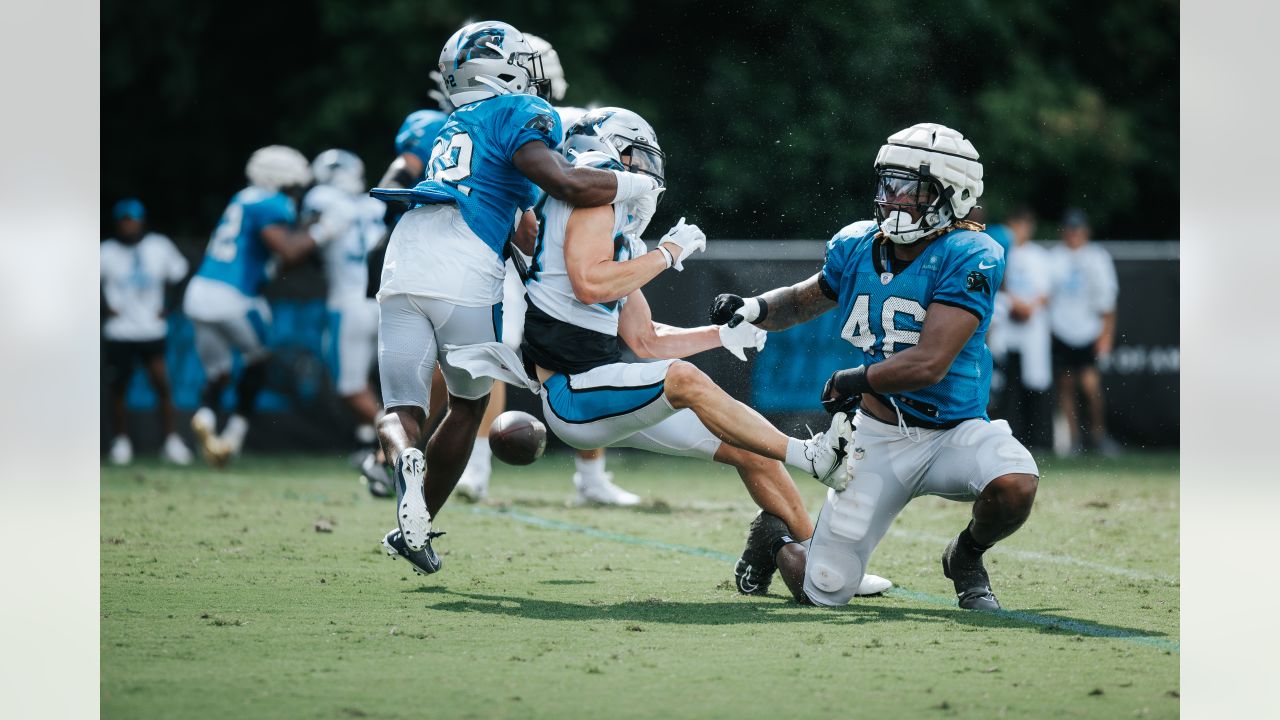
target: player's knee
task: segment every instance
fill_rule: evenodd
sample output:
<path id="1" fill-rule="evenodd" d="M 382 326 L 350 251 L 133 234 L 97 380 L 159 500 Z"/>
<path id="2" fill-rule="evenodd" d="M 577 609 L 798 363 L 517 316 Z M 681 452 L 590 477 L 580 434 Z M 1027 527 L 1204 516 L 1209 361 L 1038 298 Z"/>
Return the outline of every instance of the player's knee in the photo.
<path id="1" fill-rule="evenodd" d="M 698 400 L 706 391 L 710 380 L 702 371 L 690 363 L 682 361 L 676 361 L 668 368 L 665 378 L 665 391 L 668 399 L 675 407 L 687 407 L 697 404 Z"/>
<path id="2" fill-rule="evenodd" d="M 804 591 L 804 582 L 807 552 L 806 547 L 799 543 L 788 543 L 779 550 L 775 559 L 780 574 L 786 586 L 796 601 L 802 604 L 811 604 Z"/>
<path id="3" fill-rule="evenodd" d="M 1007 513 L 1024 517 L 1030 513 L 1038 487 L 1038 479 L 1035 475 L 1019 473 L 1014 473 L 1001 476 L 990 482 L 984 492 Z"/>
<path id="4" fill-rule="evenodd" d="M 478 424 L 483 416 L 489 402 L 489 394 L 472 399 L 449 396 L 449 414 L 468 421 L 473 421 Z"/>

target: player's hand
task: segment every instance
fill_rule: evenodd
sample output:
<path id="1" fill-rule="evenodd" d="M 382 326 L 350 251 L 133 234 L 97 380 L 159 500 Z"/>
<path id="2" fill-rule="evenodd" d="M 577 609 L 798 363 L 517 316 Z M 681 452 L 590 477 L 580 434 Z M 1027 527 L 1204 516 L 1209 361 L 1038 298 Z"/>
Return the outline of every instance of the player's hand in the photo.
<path id="1" fill-rule="evenodd" d="M 833 373 L 826 383 L 821 398 L 821 404 L 826 411 L 833 414 L 840 412 L 848 414 L 854 411 L 861 399 L 862 392 L 848 392 L 847 387 L 853 374 L 860 373 L 865 377 L 865 371 L 863 366 L 856 368 L 841 370 Z"/>
<path id="2" fill-rule="evenodd" d="M 766 332 L 748 323 L 742 323 L 735 326 L 719 325 L 719 334 L 723 347 L 739 359 L 745 362 L 747 359 L 744 348 L 754 347 L 757 352 L 762 351 L 766 343 L 767 337 Z"/>
<path id="3" fill-rule="evenodd" d="M 711 321 L 716 324 L 725 324 L 732 329 L 742 323 L 754 323 L 763 319 L 766 313 L 765 306 L 759 298 L 755 297 L 743 299 L 739 296 L 731 294 L 721 294 L 716 297 L 711 308 Z"/>
<path id="4" fill-rule="evenodd" d="M 681 217 L 678 223 L 669 230 L 660 240 L 660 244 L 667 244 L 672 245 L 668 249 L 674 257 L 673 268 L 679 271 L 683 270 L 682 260 L 693 253 L 705 250 L 706 244 L 706 236 L 697 225 L 685 224 L 685 218 Z"/>

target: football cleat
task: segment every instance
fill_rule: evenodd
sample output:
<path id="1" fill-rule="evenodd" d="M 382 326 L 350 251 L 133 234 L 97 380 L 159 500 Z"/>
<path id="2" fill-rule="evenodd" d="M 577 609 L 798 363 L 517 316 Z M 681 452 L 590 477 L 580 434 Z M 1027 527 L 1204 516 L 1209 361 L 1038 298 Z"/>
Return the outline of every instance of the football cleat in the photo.
<path id="1" fill-rule="evenodd" d="M 613 474 L 609 472 L 594 476 L 586 476 L 579 472 L 575 472 L 573 476 L 573 483 L 578 492 L 574 504 L 579 506 L 588 505 L 603 505 L 625 507 L 632 507 L 641 504 L 640 496 L 621 488 L 612 482 Z"/>
<path id="2" fill-rule="evenodd" d="M 831 425 L 827 431 L 815 434 L 811 439 L 805 441 L 805 455 L 811 466 L 811 474 L 823 484 L 839 492 L 846 488 L 850 480 L 850 476 L 844 460 L 846 455 L 845 447 L 851 441 L 853 430 L 846 413 L 838 412 L 832 416 Z"/>
<path id="3" fill-rule="evenodd" d="M 415 551 L 409 548 L 400 530 L 396 528 L 389 531 L 384 537 L 381 543 L 388 556 L 394 558 L 398 556 L 407 560 L 413 567 L 416 573 L 422 575 L 428 575 L 439 571 L 442 566 L 442 561 L 432 548 L 430 541 L 446 533 L 441 532 L 434 532 L 428 533 L 428 537 L 424 547 L 420 550 Z"/>
<path id="4" fill-rule="evenodd" d="M 397 521 L 405 542 L 410 550 L 419 551 L 426 547 L 431 529 L 431 516 L 426 505 L 424 490 L 425 459 L 422 452 L 416 448 L 410 448 L 402 452 L 396 463 L 394 480 L 398 503 L 397 510 Z"/>
<path id="5" fill-rule="evenodd" d="M 957 537 L 948 544 L 942 556 L 942 564 L 945 576 L 952 580 L 957 594 L 959 608 L 986 611 L 1000 610 L 1001 606 L 992 591 L 988 574 L 983 564 L 981 554 L 975 554 L 962 548 Z"/>
<path id="6" fill-rule="evenodd" d="M 479 502 L 487 498 L 491 468 L 488 464 L 478 459 L 479 453 L 473 453 L 455 487 L 455 492 L 467 501 L 474 503 Z"/>
<path id="7" fill-rule="evenodd" d="M 746 546 L 734 569 L 735 586 L 740 593 L 747 595 L 766 595 L 777 567 L 772 549 L 777 541 L 789 534 L 789 529 L 785 522 L 773 514 L 761 510 L 752 521 L 749 527 Z"/>
<path id="8" fill-rule="evenodd" d="M 179 436 L 175 433 L 172 433 L 167 436 L 162 449 L 162 458 L 166 461 L 174 464 L 183 466 L 188 465 L 192 462 L 192 454 L 190 450 Z"/>
<path id="9" fill-rule="evenodd" d="M 376 453 L 370 450 L 360 462 L 359 466 L 360 472 L 360 482 L 365 485 L 372 496 L 380 498 L 390 498 L 396 495 L 395 486 L 391 470 L 382 463 L 377 462 Z"/>
<path id="10" fill-rule="evenodd" d="M 210 408 L 201 408 L 192 416 L 191 425 L 207 463 L 214 467 L 222 467 L 227 463 L 232 453 L 232 449 L 216 432 L 216 417 Z"/>
<path id="11" fill-rule="evenodd" d="M 861 597 L 880 595 L 893 587 L 893 583 L 886 579 L 876 575 L 868 574 L 864 574 L 855 595 Z"/>
<path id="12" fill-rule="evenodd" d="M 112 465 L 128 465 L 132 460 L 133 453 L 130 439 L 124 435 L 117 435 L 113 441 L 109 453 L 109 458 Z"/>

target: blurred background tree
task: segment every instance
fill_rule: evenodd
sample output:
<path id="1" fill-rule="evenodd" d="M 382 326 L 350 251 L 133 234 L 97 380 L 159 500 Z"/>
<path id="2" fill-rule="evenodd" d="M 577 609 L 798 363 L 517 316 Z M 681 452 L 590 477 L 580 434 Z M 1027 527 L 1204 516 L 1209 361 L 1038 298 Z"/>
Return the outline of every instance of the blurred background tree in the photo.
<path id="1" fill-rule="evenodd" d="M 1030 202 L 1048 221 L 1039 234 L 1051 237 L 1054 219 L 1069 204 L 1089 210 L 1100 238 L 1166 238 L 1177 235 L 1178 149 L 1178 7 L 1172 0 L 1040 0 L 993 0 L 688 2 L 389 0 L 308 0 L 297 2 L 112 0 L 102 5 L 102 198 L 104 213 L 119 196 L 137 195 L 147 202 L 157 229 L 199 237 L 209 233 L 230 195 L 244 185 L 243 164 L 254 148 L 275 142 L 296 146 L 310 156 L 328 147 L 347 147 L 363 157 L 373 183 L 393 157 L 393 135 L 408 112 L 433 105 L 426 94 L 442 42 L 467 19 L 501 19 L 554 43 L 571 83 L 566 105 L 626 105 L 650 119 L 669 158 L 669 190 L 652 227 L 663 228 L 683 214 L 717 238 L 820 238 L 870 214 L 873 156 L 888 134 L 919 121 L 942 122 L 968 135 L 981 153 L 987 178 L 983 203 L 995 221 L 1017 203 Z"/>

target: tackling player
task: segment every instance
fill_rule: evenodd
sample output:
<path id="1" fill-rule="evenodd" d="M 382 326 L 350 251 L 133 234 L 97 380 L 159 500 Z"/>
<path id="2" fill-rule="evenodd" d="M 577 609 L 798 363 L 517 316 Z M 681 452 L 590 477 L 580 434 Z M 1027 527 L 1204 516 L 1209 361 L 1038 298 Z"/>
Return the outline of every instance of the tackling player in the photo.
<path id="1" fill-rule="evenodd" d="M 763 348 L 765 333 L 748 324 L 679 328 L 654 322 L 642 287 L 670 267 L 679 271 L 690 254 L 705 249 L 705 234 L 682 218 L 650 252 L 639 238 L 656 208 L 657 192 L 602 207 L 579 207 L 552 197 L 539 203 L 540 235 L 527 276 L 528 308 L 522 353 L 536 380 L 520 371 L 520 359 L 500 344 L 450 350 L 449 362 L 477 375 L 488 373 L 540 393 L 547 425 L 562 440 L 574 448 L 631 447 L 664 454 L 713 460 L 735 467 L 756 504 L 783 520 L 794 537 L 809 537 L 813 527 L 796 486 L 781 461 L 831 483 L 844 456 L 833 433 L 803 441 L 785 436 L 757 413 L 728 395 L 694 365 L 677 359 L 722 346 L 745 361 L 745 347 Z M 579 166 L 591 165 L 648 174 L 662 182 L 666 164 L 652 128 L 637 114 L 617 107 L 592 110 L 571 128 L 565 147 Z M 740 566 L 735 574 L 742 592 L 760 592 L 755 580 Z M 642 357 L 656 362 L 621 362 L 621 341 Z"/>
<path id="2" fill-rule="evenodd" d="M 367 380 L 376 350 L 379 311 L 377 301 L 367 297 L 366 256 L 370 248 L 380 242 L 385 232 L 384 217 L 385 205 L 379 200 L 367 196 L 363 164 L 357 156 L 347 150 L 331 149 L 318 154 L 311 166 L 316 185 L 303 197 L 303 217 L 330 229 L 334 234 L 333 240 L 325 245 L 322 255 L 328 288 L 328 356 L 336 392 L 357 416 L 361 424 L 356 437 L 367 445 L 375 442 L 374 426 L 381 409 Z"/>
<path id="3" fill-rule="evenodd" d="M 378 426 L 384 452 L 394 463 L 398 526 L 383 538 L 389 550 L 419 559 L 417 564 L 438 569 L 439 561 L 430 548 L 431 522 L 451 493 L 466 462 L 487 404 L 491 380 L 472 378 L 438 355 L 443 345 L 462 345 L 501 340 L 504 262 L 516 228 L 541 187 L 551 196 L 587 207 L 627 201 L 657 189 L 657 182 L 645 175 L 572 166 L 554 150 L 563 136 L 559 117 L 542 96 L 547 86 L 537 55 L 516 27 L 493 21 L 470 24 L 455 33 L 440 52 L 440 69 L 455 109 L 434 141 L 427 179 L 411 190 L 374 189 L 373 196 L 417 205 L 402 217 L 389 240 L 378 297 L 380 305 L 379 366 L 386 413 Z M 448 409 L 426 445 L 426 454 L 417 448 L 426 437 L 431 375 L 439 362 L 449 394 Z"/>
<path id="4" fill-rule="evenodd" d="M 300 151 L 275 144 L 255 151 L 245 167 L 250 185 L 232 197 L 210 239 L 203 261 L 187 288 L 184 299 L 184 312 L 194 325 L 196 350 L 206 375 L 199 408 L 191 420 L 207 461 L 220 466 L 241 450 L 259 392 L 265 384 L 269 352 L 266 335 L 271 311 L 261 292 L 268 279 L 272 255 L 285 265 L 296 263 L 333 234 L 320 222 L 308 231 L 296 229 L 296 201 L 311 180 L 310 166 Z M 231 376 L 233 348 L 241 354 L 245 365 L 236 389 L 237 404 L 221 435 L 216 432 L 216 412 Z"/>
<path id="5" fill-rule="evenodd" d="M 984 338 L 1004 269 L 1003 249 L 966 218 L 982 193 L 982 168 L 975 148 L 960 133 L 938 124 L 922 123 L 892 135 L 876 157 L 875 221 L 856 222 L 841 230 L 828 244 L 823 270 L 806 281 L 746 299 L 730 294 L 717 296 L 711 314 L 716 323 L 755 323 L 768 330 L 783 330 L 837 308 L 845 320 L 841 336 L 852 345 L 862 364 L 833 374 L 822 393 L 823 406 L 839 415 L 859 404 L 848 462 L 849 486 L 829 491 L 812 540 L 801 545 L 765 523 L 753 528 L 748 551 L 763 564 L 776 562 L 798 602 L 827 606 L 848 604 L 874 550 L 897 515 L 912 498 L 926 493 L 973 504 L 971 522 L 946 548 L 941 559 L 945 575 L 953 581 L 961 609 L 999 610 L 982 558 L 985 551 L 1020 527 L 1030 513 L 1038 482 L 1038 466 L 1002 421 L 991 422 L 986 415 L 992 361 Z"/>
<path id="6" fill-rule="evenodd" d="M 142 364 L 155 395 L 165 438 L 161 453 L 164 459 L 179 465 L 188 465 L 193 457 L 190 450 L 176 432 L 173 405 L 165 361 L 166 338 L 168 331 L 165 313 L 166 287 L 184 280 L 189 270 L 189 264 L 167 236 L 145 230 L 146 212 L 140 200 L 130 198 L 119 201 L 112 209 L 117 231 L 115 237 L 104 240 L 100 250 L 101 289 L 103 304 L 103 365 L 107 371 L 116 434 L 108 455 L 113 464 L 123 465 L 131 462 L 133 453 L 127 425 L 126 392 L 136 366 Z"/>

